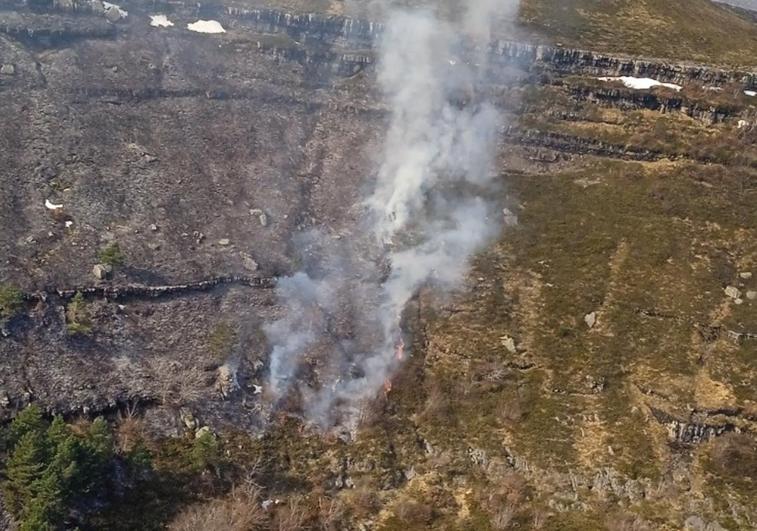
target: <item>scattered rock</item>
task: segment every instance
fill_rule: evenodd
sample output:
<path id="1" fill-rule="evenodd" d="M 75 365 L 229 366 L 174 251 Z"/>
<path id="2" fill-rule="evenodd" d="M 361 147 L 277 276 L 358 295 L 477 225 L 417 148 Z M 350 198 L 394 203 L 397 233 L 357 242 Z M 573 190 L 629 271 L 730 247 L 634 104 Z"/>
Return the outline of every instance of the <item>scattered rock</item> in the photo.
<path id="1" fill-rule="evenodd" d="M 470 461 L 474 464 L 481 466 L 485 466 L 488 462 L 488 457 L 485 451 L 481 449 L 477 448 L 469 447 L 467 451 Z"/>
<path id="2" fill-rule="evenodd" d="M 509 209 L 504 207 L 503 212 L 503 217 L 505 226 L 510 227 L 518 225 L 518 217 Z"/>
<path id="3" fill-rule="evenodd" d="M 517 350 L 514 338 L 511 337 L 506 335 L 501 338 L 502 345 L 511 353 L 514 354 L 518 351 Z"/>
<path id="4" fill-rule="evenodd" d="M 738 299 L 741 297 L 741 293 L 739 289 L 735 287 L 731 286 L 729 286 L 724 289 L 726 296 L 733 299 Z"/>
<path id="5" fill-rule="evenodd" d="M 241 255 L 242 259 L 242 263 L 244 268 L 251 272 L 258 271 L 259 265 L 249 254 L 244 253 Z"/>
<path id="6" fill-rule="evenodd" d="M 601 393 L 606 387 L 606 378 L 602 377 L 595 378 L 589 375 L 586 375 L 585 382 L 589 391 L 593 393 Z"/>
<path id="7" fill-rule="evenodd" d="M 594 327 L 597 321 L 597 314 L 596 312 L 592 312 L 590 313 L 585 315 L 584 320 L 586 324 L 590 329 Z"/>
<path id="8" fill-rule="evenodd" d="M 197 427 L 197 421 L 193 415 L 191 411 L 185 408 L 179 410 L 179 414 L 181 421 L 188 430 L 194 431 Z"/>
<path id="9" fill-rule="evenodd" d="M 114 23 L 119 21 L 122 17 L 120 10 L 115 8 L 108 8 L 105 13 L 105 17 L 109 22 Z"/>
<path id="10" fill-rule="evenodd" d="M 220 246 L 229 246 L 231 242 L 230 243 L 230 239 L 226 238 L 224 238 L 217 241 Z"/>
<path id="11" fill-rule="evenodd" d="M 223 398 L 227 398 L 235 391 L 239 388 L 236 369 L 226 364 L 224 364 L 218 368 L 217 382 L 216 385 L 218 390 Z"/>
<path id="12" fill-rule="evenodd" d="M 695 515 L 692 515 L 687 518 L 684 523 L 684 529 L 687 531 L 724 531 L 724 529 L 721 525 L 716 522 L 707 522 L 700 517 Z"/>
<path id="13" fill-rule="evenodd" d="M 261 225 L 261 226 L 266 227 L 268 224 L 268 218 L 264 211 L 260 209 L 250 209 L 250 214 L 253 216 L 257 216 Z"/>
<path id="14" fill-rule="evenodd" d="M 0 75 L 8 75 L 10 76 L 15 75 L 15 66 L 12 64 L 4 64 L 0 65 Z"/>
<path id="15" fill-rule="evenodd" d="M 580 178 L 573 181 L 576 185 L 580 186 L 585 189 L 591 186 L 601 184 L 601 180 L 597 179 Z"/>
<path id="16" fill-rule="evenodd" d="M 197 231 L 194 231 L 193 234 L 195 241 L 198 245 L 202 243 L 205 239 L 205 235 L 201 232 Z"/>
<path id="17" fill-rule="evenodd" d="M 156 232 L 160 229 L 159 228 L 156 224 L 151 224 L 150 227 L 149 227 L 152 232 Z"/>
<path id="18" fill-rule="evenodd" d="M 46 199 L 45 203 L 45 207 L 49 210 L 59 210 L 63 208 L 63 204 L 58 204 L 54 203 L 48 199 Z"/>
<path id="19" fill-rule="evenodd" d="M 211 436 L 215 436 L 214 435 L 210 427 L 206 426 L 201 426 L 195 433 L 195 439 L 198 439 L 206 435 L 206 434 L 210 434 Z"/>
<path id="20" fill-rule="evenodd" d="M 746 292 L 746 298 L 749 300 L 756 300 L 757 298 L 757 291 L 753 291 L 751 290 Z"/>
<path id="21" fill-rule="evenodd" d="M 93 268 L 93 275 L 99 280 L 106 280 L 110 278 L 112 274 L 113 269 L 111 265 L 105 264 L 96 264 Z"/>
<path id="22" fill-rule="evenodd" d="M 741 272 L 739 276 L 740 276 L 740 278 L 744 280 L 748 280 L 752 278 L 753 276 L 752 272 Z"/>

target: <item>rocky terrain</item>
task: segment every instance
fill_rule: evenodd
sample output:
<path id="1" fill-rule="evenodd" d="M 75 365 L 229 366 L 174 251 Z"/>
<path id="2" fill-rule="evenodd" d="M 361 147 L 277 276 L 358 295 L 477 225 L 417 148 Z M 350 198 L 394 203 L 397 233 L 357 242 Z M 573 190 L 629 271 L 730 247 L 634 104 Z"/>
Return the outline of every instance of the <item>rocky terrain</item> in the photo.
<path id="1" fill-rule="evenodd" d="M 520 25 L 495 31 L 489 51 L 490 72 L 484 93 L 503 115 L 497 157 L 504 228 L 498 240 L 475 259 L 465 284 L 450 297 L 422 288 L 404 315 L 409 357 L 386 391 L 368 404 L 358 433 L 318 430 L 287 409 L 271 414 L 264 401 L 269 348 L 261 325 L 283 315 L 273 291 L 278 278 L 296 272 L 304 258 L 296 236 L 318 226 L 337 242 L 355 236 L 364 184 L 374 172 L 389 114 L 375 83 L 376 41 L 385 29 L 380 21 L 344 16 L 353 6 L 324 2 L 309 14 L 298 4 L 148 2 L 17 1 L 1 0 L 0 19 L 0 277 L 6 293 L 0 343 L 0 415 L 6 422 L 30 402 L 71 419 L 105 415 L 116 425 L 128 410 L 156 446 L 192 437 L 204 425 L 213 429 L 235 465 L 251 468 L 267 499 L 342 508 L 332 529 L 751 529 L 757 526 L 757 148 L 756 57 L 713 48 L 693 61 L 621 53 L 600 43 L 596 50 L 558 26 L 552 39 L 534 16 L 542 2 L 523 2 Z M 151 502 L 127 500 L 100 524 L 103 529 L 159 528 L 193 499 L 167 500 L 157 493 Z M 749 51 L 756 41 L 752 21 L 716 12 L 730 18 Z M 218 20 L 226 32 L 206 35 L 186 29 L 198 19 Z M 639 90 L 621 81 L 621 75 L 679 85 Z M 326 529 L 325 517 L 294 526 Z M 202 497 L 221 498 L 227 491 L 216 487 Z M 150 25 L 162 13 L 174 26 Z"/>

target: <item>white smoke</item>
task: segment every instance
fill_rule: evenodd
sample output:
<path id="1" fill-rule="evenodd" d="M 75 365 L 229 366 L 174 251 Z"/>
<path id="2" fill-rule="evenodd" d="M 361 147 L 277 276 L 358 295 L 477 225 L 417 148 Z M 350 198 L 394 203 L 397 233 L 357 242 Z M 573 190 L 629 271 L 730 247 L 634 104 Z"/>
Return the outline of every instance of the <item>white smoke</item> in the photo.
<path id="1" fill-rule="evenodd" d="M 277 399 L 295 390 L 295 374 L 307 359 L 326 349 L 317 366 L 318 382 L 296 384 L 307 418 L 327 427 L 337 422 L 353 428 L 361 402 L 374 398 L 399 364 L 394 350 L 401 339 L 400 320 L 404 308 L 424 284 L 445 291 L 461 285 L 471 257 L 500 231 L 499 219 L 487 198 L 495 196 L 496 176 L 493 170 L 500 119 L 493 106 L 483 101 L 480 84 L 485 77 L 490 24 L 502 2 L 483 0 L 471 3 L 459 25 L 441 21 L 428 11 L 397 11 L 389 15 L 379 49 L 378 80 L 391 114 L 382 156 L 371 195 L 364 200 L 365 235 L 346 245 L 321 248 L 315 275 L 300 273 L 279 282 L 278 296 L 286 315 L 264 329 L 272 346 L 269 388 Z M 330 323 L 346 312 L 354 325 L 354 336 L 347 340 L 337 334 Z M 367 254 L 382 254 L 389 266 L 388 276 L 381 273 Z"/>

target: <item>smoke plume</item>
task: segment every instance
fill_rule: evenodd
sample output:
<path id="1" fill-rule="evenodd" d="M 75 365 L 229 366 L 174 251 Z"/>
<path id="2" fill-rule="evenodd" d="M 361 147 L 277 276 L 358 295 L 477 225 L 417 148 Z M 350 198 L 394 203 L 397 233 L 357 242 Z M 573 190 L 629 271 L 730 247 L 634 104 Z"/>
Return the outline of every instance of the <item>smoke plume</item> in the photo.
<path id="1" fill-rule="evenodd" d="M 485 101 L 480 90 L 486 74 L 490 24 L 503 2 L 483 0 L 468 3 L 466 15 L 456 24 L 440 20 L 429 11 L 393 11 L 388 17 L 380 43 L 377 79 L 391 113 L 380 162 L 370 185 L 372 192 L 362 201 L 363 221 L 360 237 L 341 243 L 312 232 L 300 248 L 307 248 L 310 258 L 301 272 L 279 281 L 277 295 L 284 315 L 264 328 L 271 347 L 269 389 L 275 403 L 296 396 L 306 417 L 324 428 L 337 424 L 353 429 L 362 403 L 375 397 L 402 362 L 404 343 L 400 323 L 403 310 L 422 286 L 446 292 L 462 284 L 471 256 L 483 248 L 500 230 L 496 206 L 487 198 L 496 197 L 496 175 L 493 171 L 500 117 L 494 107 Z M 304 363 L 310 358 L 319 360 L 317 364 Z"/>

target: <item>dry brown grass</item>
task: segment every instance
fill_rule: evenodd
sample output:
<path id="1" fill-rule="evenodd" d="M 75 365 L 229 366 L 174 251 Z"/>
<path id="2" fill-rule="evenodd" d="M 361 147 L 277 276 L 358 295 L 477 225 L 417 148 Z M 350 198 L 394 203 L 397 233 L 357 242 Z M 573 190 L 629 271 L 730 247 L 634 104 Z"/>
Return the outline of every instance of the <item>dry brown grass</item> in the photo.
<path id="1" fill-rule="evenodd" d="M 738 478 L 757 483 L 757 440 L 749 435 L 732 433 L 718 439 L 714 442 L 710 455 L 712 469 L 724 477 L 731 478 Z"/>
<path id="2" fill-rule="evenodd" d="M 248 487 L 234 489 L 227 497 L 193 505 L 184 510 L 169 524 L 168 529 L 174 531 L 222 530 L 227 531 L 250 531 L 270 529 L 270 521 L 268 516 L 261 506 L 259 491 L 255 488 Z M 299 529 L 296 527 L 280 527 L 276 529 L 287 530 Z"/>
<path id="3" fill-rule="evenodd" d="M 394 513 L 400 521 L 410 526 L 417 526 L 428 525 L 433 520 L 433 510 L 429 505 L 413 499 L 401 499 L 395 504 Z"/>
<path id="4" fill-rule="evenodd" d="M 299 531 L 308 528 L 307 523 L 310 518 L 309 510 L 304 499 L 298 496 L 290 497 L 286 503 L 277 508 L 274 518 L 272 529 L 278 531 Z"/>

